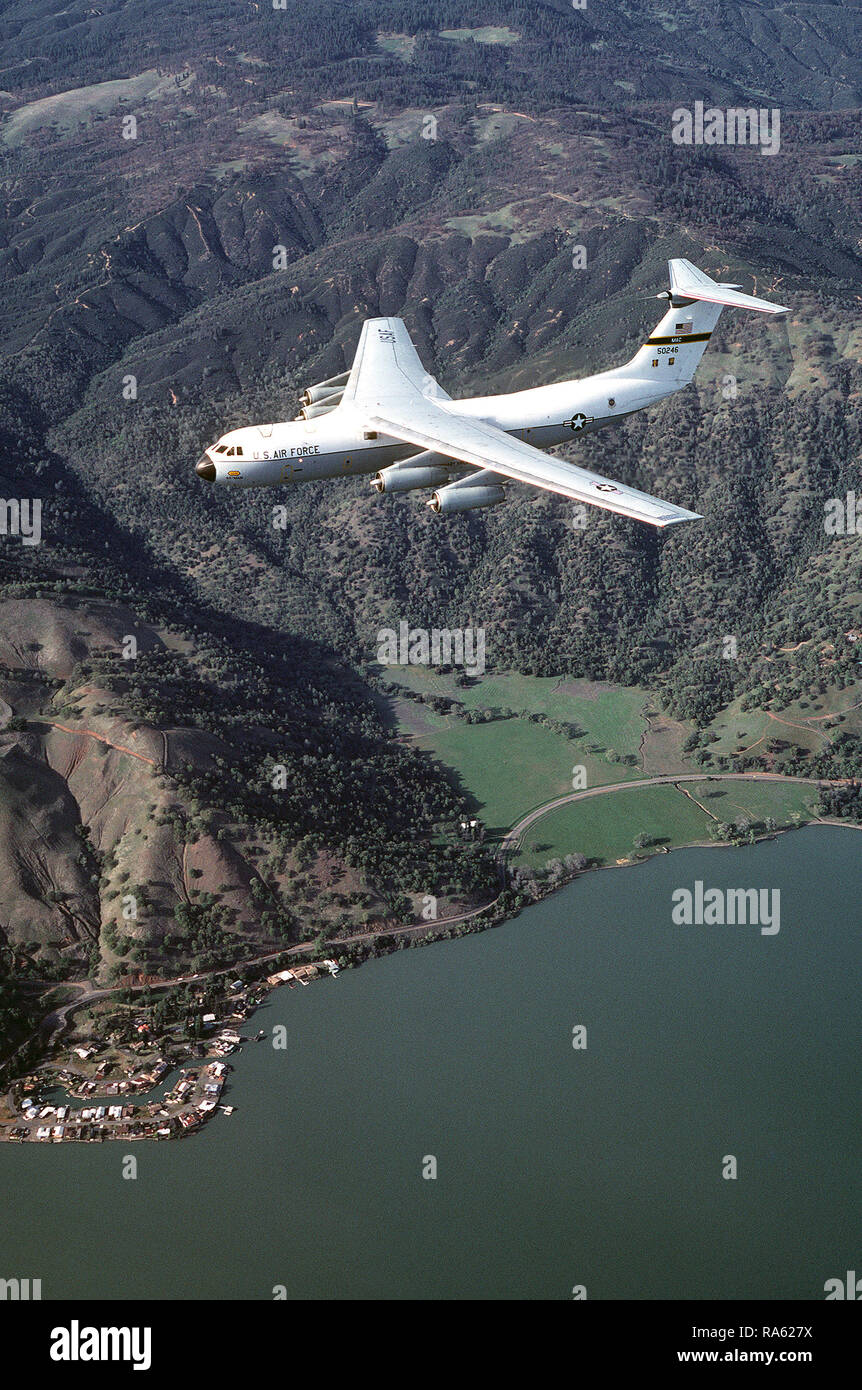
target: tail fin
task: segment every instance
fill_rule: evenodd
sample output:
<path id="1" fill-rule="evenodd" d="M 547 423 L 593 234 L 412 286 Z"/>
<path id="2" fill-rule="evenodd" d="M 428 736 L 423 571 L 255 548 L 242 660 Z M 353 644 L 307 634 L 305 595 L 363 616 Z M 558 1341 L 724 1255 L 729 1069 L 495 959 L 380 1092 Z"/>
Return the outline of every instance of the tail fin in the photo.
<path id="1" fill-rule="evenodd" d="M 670 307 L 639 351 L 629 363 L 615 370 L 612 375 L 649 381 L 652 390 L 666 394 L 679 389 L 692 380 L 724 306 L 746 308 L 773 314 L 787 312 L 786 308 L 739 292 L 737 287 L 716 282 L 685 259 L 673 259 L 669 263 L 671 289 L 658 297 L 670 300 Z"/>
<path id="2" fill-rule="evenodd" d="M 688 300 L 701 301 L 722 306 L 745 308 L 772 314 L 788 312 L 785 306 L 776 305 L 764 300 L 738 292 L 740 286 L 717 283 L 686 259 L 671 259 L 669 265 L 672 300 Z"/>

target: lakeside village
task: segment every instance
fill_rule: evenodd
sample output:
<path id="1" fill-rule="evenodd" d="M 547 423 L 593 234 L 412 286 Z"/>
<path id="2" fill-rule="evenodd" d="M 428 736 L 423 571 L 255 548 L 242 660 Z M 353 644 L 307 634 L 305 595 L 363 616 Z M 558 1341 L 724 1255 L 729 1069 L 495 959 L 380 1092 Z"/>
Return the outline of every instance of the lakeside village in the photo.
<path id="1" fill-rule="evenodd" d="M 157 1045 L 152 1023 L 132 1010 L 128 1020 L 134 1039 L 126 1040 L 115 1030 L 103 1042 L 96 1039 L 65 1044 L 62 1056 L 42 1064 L 36 1071 L 15 1081 L 0 1101 L 0 1142 L 101 1142 L 106 1140 L 169 1139 L 196 1132 L 219 1110 L 229 1116 L 235 1107 L 222 1103 L 230 1066 L 224 1059 L 247 1042 L 264 1040 L 262 1028 L 254 1039 L 242 1035 L 235 1027 L 254 1012 L 273 987 L 305 985 L 324 971 L 335 977 L 340 971 L 337 961 L 329 959 L 316 964 L 297 965 L 250 984 L 236 979 L 225 990 L 217 1012 L 202 1013 L 198 1027 L 169 1028 Z M 179 1067 L 179 1075 L 170 1088 L 155 1097 L 150 1093 Z M 208 996 L 199 993 L 195 1001 L 200 1004 Z M 82 996 L 79 1007 L 86 1008 L 87 996 Z"/>

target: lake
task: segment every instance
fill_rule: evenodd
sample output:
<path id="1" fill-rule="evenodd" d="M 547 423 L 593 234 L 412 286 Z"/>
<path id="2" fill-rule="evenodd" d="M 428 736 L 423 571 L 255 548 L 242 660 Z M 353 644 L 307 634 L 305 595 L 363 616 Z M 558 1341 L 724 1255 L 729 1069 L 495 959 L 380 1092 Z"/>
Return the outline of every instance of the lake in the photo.
<path id="1" fill-rule="evenodd" d="M 862 1267 L 862 1141 L 860 1137 L 860 833 L 848 828 L 810 827 L 746 849 L 698 849 L 660 856 L 639 867 L 589 874 L 496 930 L 396 954 L 298 989 L 276 991 L 246 1027 L 285 1028 L 286 1048 L 251 1043 L 232 1059 L 229 1118 L 219 1114 L 198 1137 L 163 1144 L 0 1146 L 4 1202 L 0 1277 L 42 1278 L 43 1298 L 270 1298 L 277 1284 L 292 1298 L 567 1298 L 582 1284 L 590 1299 L 823 1298 L 824 1281 Z M 711 886 L 780 889 L 780 931 L 764 936 L 757 926 L 675 926 L 671 919 L 673 891 L 700 881 Z M 137 1179 L 122 1177 L 125 1155 L 137 1158 Z M 573 1028 L 586 1027 L 586 1049 L 573 1048 Z M 722 1177 L 729 1155 L 737 1161 L 736 1179 Z M 438 1176 L 422 1176 L 432 1156 Z"/>

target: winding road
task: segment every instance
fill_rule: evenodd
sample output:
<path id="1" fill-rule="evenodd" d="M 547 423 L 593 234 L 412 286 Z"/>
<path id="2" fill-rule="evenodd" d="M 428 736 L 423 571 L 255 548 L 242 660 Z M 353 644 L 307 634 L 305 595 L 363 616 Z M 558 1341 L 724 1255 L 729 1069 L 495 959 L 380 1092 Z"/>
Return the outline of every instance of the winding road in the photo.
<path id="1" fill-rule="evenodd" d="M 500 840 L 500 858 L 519 848 L 525 832 L 540 819 L 559 808 L 582 800 L 654 786 L 727 781 L 753 781 L 837 786 L 846 784 L 851 779 L 829 779 L 760 772 L 700 773 L 667 774 L 600 785 L 554 798 L 527 812 Z M 82 1006 L 125 990 L 136 993 L 145 989 L 157 992 L 180 985 L 240 972 L 249 966 L 306 954 L 312 949 L 313 942 L 302 942 L 289 947 L 282 947 L 248 960 L 194 974 L 185 974 L 170 980 L 155 979 L 146 984 L 106 987 L 94 987 L 91 981 L 69 981 L 67 986 L 81 991 L 75 997 L 54 1010 L 41 1021 L 41 1028 L 53 1040 L 65 1027 L 69 1016 Z M 433 932 L 441 927 L 466 921 L 492 909 L 501 898 L 499 893 L 493 901 L 447 917 L 394 926 L 383 931 L 364 931 L 328 941 L 327 948 L 334 949 L 384 936 L 391 937 Z"/>
<path id="2" fill-rule="evenodd" d="M 527 814 L 508 831 L 500 844 L 504 853 L 519 847 L 525 831 L 537 821 L 555 809 L 587 798 L 619 792 L 636 790 L 650 786 L 719 781 L 726 780 L 738 781 L 742 780 L 807 784 L 816 786 L 826 783 L 830 785 L 843 785 L 845 780 L 835 781 L 819 778 L 788 776 L 776 773 L 733 773 L 669 774 L 602 785 L 587 789 L 576 791 L 543 804 Z"/>

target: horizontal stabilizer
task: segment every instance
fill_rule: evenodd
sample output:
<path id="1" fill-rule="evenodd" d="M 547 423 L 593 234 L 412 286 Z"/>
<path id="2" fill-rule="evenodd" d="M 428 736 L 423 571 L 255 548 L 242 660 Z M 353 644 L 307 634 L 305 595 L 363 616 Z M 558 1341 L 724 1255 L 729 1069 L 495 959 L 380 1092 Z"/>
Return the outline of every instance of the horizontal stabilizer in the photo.
<path id="1" fill-rule="evenodd" d="M 682 258 L 669 260 L 671 290 L 674 298 L 703 301 L 724 306 L 744 308 L 774 314 L 789 312 L 787 308 L 740 292 L 733 287 L 716 282 L 687 260 Z"/>

